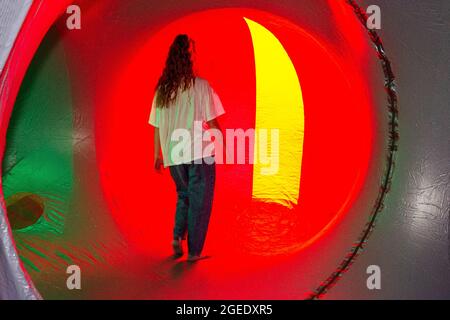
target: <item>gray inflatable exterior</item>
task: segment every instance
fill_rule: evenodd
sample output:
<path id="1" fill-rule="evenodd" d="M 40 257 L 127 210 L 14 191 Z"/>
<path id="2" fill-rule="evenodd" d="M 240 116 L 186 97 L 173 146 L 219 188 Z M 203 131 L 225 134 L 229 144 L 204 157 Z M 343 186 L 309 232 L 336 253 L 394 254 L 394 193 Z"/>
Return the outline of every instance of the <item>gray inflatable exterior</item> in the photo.
<path id="1" fill-rule="evenodd" d="M 14 245 L 11 230 L 7 220 L 5 208 L 1 205 L 0 208 L 0 299 L 39 299 L 41 298 L 30 279 L 22 267 L 21 263 Z M 21 1 L 0 0 L 0 73 L 2 71 L 21 26 L 26 17 L 32 2 L 31 0 Z"/>

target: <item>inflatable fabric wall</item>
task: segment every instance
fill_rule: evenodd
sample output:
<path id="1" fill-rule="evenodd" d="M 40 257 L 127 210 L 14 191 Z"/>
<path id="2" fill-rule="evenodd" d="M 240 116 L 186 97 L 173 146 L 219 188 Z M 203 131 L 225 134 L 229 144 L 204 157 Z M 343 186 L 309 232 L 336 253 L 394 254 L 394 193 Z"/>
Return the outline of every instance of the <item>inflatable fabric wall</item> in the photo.
<path id="1" fill-rule="evenodd" d="M 449 31 L 438 21 L 448 20 L 449 8 L 444 1 L 399 3 L 336 0 L 232 1 L 57 1 L 34 0 L 16 2 L 0 1 L 1 128 L 0 299 L 170 299 L 449 298 L 449 146 L 448 78 L 442 70 L 448 69 L 448 42 L 438 40 Z M 211 258 L 195 264 L 169 258 L 176 194 L 167 169 L 160 176 L 152 170 L 153 132 L 148 120 L 155 87 L 171 42 L 178 33 L 188 33 L 195 41 L 195 73 L 209 81 L 220 97 L 227 112 L 220 120 L 223 129 L 254 129 L 256 138 L 265 129 L 279 129 L 280 141 L 275 175 L 263 174 L 271 165 L 247 163 L 218 165 L 213 212 L 204 252 Z M 382 30 L 368 30 L 365 9 L 373 3 L 382 8 Z M 381 268 L 383 290 L 367 290 L 367 268 L 375 265 Z M 81 270 L 82 290 L 69 290 L 66 282 L 73 265 Z M 68 28 L 80 8 L 80 28 Z"/>

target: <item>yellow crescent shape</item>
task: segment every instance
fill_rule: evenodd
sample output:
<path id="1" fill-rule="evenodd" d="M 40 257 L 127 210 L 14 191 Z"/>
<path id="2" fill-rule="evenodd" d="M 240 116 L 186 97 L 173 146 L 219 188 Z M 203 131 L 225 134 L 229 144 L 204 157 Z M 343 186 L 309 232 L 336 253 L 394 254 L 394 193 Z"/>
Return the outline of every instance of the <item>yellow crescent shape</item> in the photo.
<path id="1" fill-rule="evenodd" d="M 250 30 L 253 43 L 256 71 L 256 111 L 255 140 L 252 197 L 261 201 L 281 204 L 287 207 L 298 204 L 304 139 L 304 107 L 301 86 L 294 66 L 289 56 L 280 41 L 266 28 L 254 21 L 244 18 Z M 264 141 L 265 134 L 260 134 L 266 130 L 268 140 Z M 274 140 L 279 132 L 278 142 Z M 266 152 L 262 152 L 267 148 Z"/>

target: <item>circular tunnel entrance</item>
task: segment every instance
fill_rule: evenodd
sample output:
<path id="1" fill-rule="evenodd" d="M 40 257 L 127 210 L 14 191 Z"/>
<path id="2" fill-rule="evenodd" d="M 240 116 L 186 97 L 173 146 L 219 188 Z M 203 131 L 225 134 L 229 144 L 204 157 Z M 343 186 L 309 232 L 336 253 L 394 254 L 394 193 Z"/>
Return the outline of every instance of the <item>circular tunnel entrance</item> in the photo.
<path id="1" fill-rule="evenodd" d="M 83 294 L 95 298 L 295 298 L 306 297 L 338 264 L 365 225 L 369 206 L 375 201 L 384 162 L 385 130 L 383 111 L 383 77 L 364 31 L 347 7 L 324 1 L 297 5 L 294 15 L 275 7 L 211 9 L 206 7 L 194 9 L 187 4 L 170 13 L 162 4 L 160 11 L 151 9 L 141 0 L 120 5 L 84 4 L 81 30 L 67 31 L 65 15 L 52 27 L 35 56 L 19 94 L 8 135 L 6 162 L 18 155 L 22 160 L 12 167 L 2 185 L 12 194 L 25 190 L 41 195 L 50 205 L 34 223 L 15 233 L 18 249 L 28 271 L 45 297 L 58 297 L 67 265 L 78 264 L 86 273 L 87 288 Z M 152 133 L 148 120 L 155 85 L 162 68 L 169 44 L 177 33 L 188 33 L 196 42 L 196 66 L 198 75 L 209 80 L 221 97 L 227 113 L 222 119 L 224 129 L 270 128 L 273 117 L 281 115 L 295 121 L 282 128 L 289 139 L 280 142 L 280 148 L 291 162 L 280 162 L 279 180 L 260 177 L 252 164 L 219 166 L 213 214 L 205 250 L 213 258 L 193 266 L 168 260 L 175 203 L 175 189 L 167 173 L 160 176 L 151 171 Z M 258 189 L 270 194 L 261 202 Z M 40 142 L 41 148 L 31 147 L 32 138 Z M 112 290 L 111 280 L 121 286 L 121 290 Z M 33 191 L 28 177 L 35 177 Z M 111 24 L 111 16 L 119 17 Z M 63 292 L 69 297 L 75 293 Z"/>
<path id="2" fill-rule="evenodd" d="M 224 128 L 235 130 L 252 128 L 265 129 L 273 127 L 272 121 L 284 114 L 287 118 L 275 124 L 280 132 L 280 158 L 277 163 L 277 174 L 264 177 L 251 163 L 219 166 L 217 188 L 210 235 L 208 241 L 214 251 L 246 256 L 250 255 L 267 256 L 295 253 L 321 237 L 341 219 L 357 197 L 367 174 L 373 139 L 373 106 L 367 94 L 367 83 L 354 67 L 352 62 L 338 56 L 325 41 L 285 19 L 262 11 L 246 9 L 222 9 L 197 13 L 175 21 L 154 34 L 144 37 L 141 48 L 132 51 L 111 73 L 110 90 L 104 90 L 105 98 L 100 97 L 96 105 L 96 149 L 103 188 L 113 214 L 130 240 L 144 250 L 158 250 L 170 241 L 172 218 L 175 207 L 174 188 L 167 176 L 161 177 L 151 170 L 151 131 L 147 121 L 156 83 L 164 65 L 167 49 L 176 34 L 186 32 L 196 41 L 196 61 L 197 73 L 208 80 L 215 87 L 227 109 L 227 113 L 222 119 Z M 290 77 L 288 69 L 283 66 L 283 57 L 292 64 L 295 77 Z M 285 83 L 277 88 L 275 84 L 284 80 L 297 83 Z M 266 198 L 258 202 L 258 193 L 263 193 Z M 300 93 L 295 99 L 286 99 L 296 94 L 295 87 Z M 281 200 L 293 198 L 293 203 L 287 204 Z M 336 106 L 337 101 L 346 102 L 341 108 Z M 132 160 L 133 166 L 123 166 Z M 321 202 L 325 194 L 327 201 Z"/>

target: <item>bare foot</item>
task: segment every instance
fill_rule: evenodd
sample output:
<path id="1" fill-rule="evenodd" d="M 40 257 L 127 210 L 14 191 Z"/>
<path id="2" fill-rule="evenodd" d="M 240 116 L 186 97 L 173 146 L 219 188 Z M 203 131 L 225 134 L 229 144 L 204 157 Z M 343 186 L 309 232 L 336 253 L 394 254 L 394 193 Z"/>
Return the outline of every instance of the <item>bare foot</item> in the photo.
<path id="1" fill-rule="evenodd" d="M 182 246 L 182 240 L 180 239 L 176 240 L 173 240 L 172 245 L 174 252 L 174 256 L 176 257 L 180 257 L 184 254 Z"/>
<path id="2" fill-rule="evenodd" d="M 189 262 L 194 262 L 205 259 L 209 258 L 209 256 L 192 255 L 189 254 L 187 260 Z"/>

